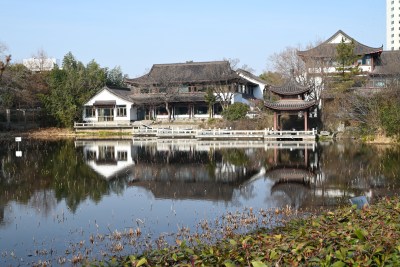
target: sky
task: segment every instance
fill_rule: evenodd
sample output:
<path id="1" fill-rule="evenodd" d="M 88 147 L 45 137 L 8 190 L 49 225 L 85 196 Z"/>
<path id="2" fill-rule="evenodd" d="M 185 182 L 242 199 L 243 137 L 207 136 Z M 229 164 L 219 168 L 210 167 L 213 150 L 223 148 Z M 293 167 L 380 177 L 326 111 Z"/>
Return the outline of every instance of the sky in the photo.
<path id="1" fill-rule="evenodd" d="M 12 55 L 12 62 L 21 63 L 22 59 L 34 56 L 41 50 L 51 57 L 61 60 L 70 51 L 77 60 L 86 64 L 93 59 L 103 67 L 112 68 L 118 66 L 132 79 L 148 72 L 153 64 L 193 61 L 197 62 L 227 59 L 239 59 L 238 66 L 246 65 L 254 70 L 257 75 L 271 68 L 270 57 L 275 53 L 280 53 L 288 47 L 302 47 L 320 40 L 325 41 L 340 29 L 361 43 L 374 47 L 386 46 L 386 0 L 246 0 L 197 0 L 107 0 L 0 0 L 0 42 L 8 47 L 7 53 Z"/>

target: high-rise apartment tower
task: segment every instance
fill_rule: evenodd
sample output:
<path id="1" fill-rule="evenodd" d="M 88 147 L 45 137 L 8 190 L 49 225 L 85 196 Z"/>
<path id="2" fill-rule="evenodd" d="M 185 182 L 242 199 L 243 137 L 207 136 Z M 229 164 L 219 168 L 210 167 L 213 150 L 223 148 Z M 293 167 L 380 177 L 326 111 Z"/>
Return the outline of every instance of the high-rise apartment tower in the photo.
<path id="1" fill-rule="evenodd" d="M 400 0 L 386 0 L 386 49 L 389 50 L 400 50 Z"/>

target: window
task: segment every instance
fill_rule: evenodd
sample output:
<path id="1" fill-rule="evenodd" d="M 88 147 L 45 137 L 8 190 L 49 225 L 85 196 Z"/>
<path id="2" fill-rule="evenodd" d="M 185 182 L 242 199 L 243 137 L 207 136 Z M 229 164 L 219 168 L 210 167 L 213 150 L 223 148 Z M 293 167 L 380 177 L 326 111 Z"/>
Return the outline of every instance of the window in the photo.
<path id="1" fill-rule="evenodd" d="M 126 109 L 126 105 L 118 105 L 117 108 L 117 117 L 126 117 L 127 114 Z"/>
<path id="2" fill-rule="evenodd" d="M 87 151 L 86 152 L 86 160 L 95 160 L 96 158 L 96 151 L 93 151 L 89 150 Z"/>
<path id="3" fill-rule="evenodd" d="M 175 108 L 175 114 L 178 115 L 187 115 L 188 113 L 188 107 L 184 107 L 180 106 L 179 108 L 179 106 Z"/>
<path id="4" fill-rule="evenodd" d="M 128 155 L 127 151 L 117 151 L 117 160 L 122 161 L 127 161 L 128 156 L 126 155 Z"/>
<path id="5" fill-rule="evenodd" d="M 208 112 L 208 107 L 206 106 L 196 106 L 194 111 L 196 115 L 197 113 L 198 115 L 202 114 L 207 114 Z"/>
<path id="6" fill-rule="evenodd" d="M 189 91 L 189 87 L 187 86 L 181 86 L 178 90 L 179 93 L 188 93 Z"/>
<path id="7" fill-rule="evenodd" d="M 91 118 L 95 117 L 95 108 L 92 106 L 85 106 L 85 117 L 87 118 Z"/>

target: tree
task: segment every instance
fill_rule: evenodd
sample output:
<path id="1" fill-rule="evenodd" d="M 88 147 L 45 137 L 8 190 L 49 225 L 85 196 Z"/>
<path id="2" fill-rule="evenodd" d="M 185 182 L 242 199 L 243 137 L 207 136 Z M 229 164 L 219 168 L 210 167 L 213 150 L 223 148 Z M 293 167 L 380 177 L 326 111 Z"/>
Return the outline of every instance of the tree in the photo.
<path id="1" fill-rule="evenodd" d="M 336 50 L 337 55 L 336 57 L 336 61 L 339 65 L 336 69 L 336 70 L 341 72 L 343 77 L 344 77 L 346 72 L 358 72 L 358 67 L 354 65 L 355 61 L 357 60 L 358 56 L 354 54 L 355 43 L 352 39 L 350 42 L 344 42 L 346 41 L 342 38 L 341 42 L 337 45 Z"/>
<path id="2" fill-rule="evenodd" d="M 263 73 L 259 76 L 259 77 L 264 80 L 270 85 L 279 85 L 283 83 L 284 81 L 283 75 L 281 73 L 274 71 L 267 71 Z"/>
<path id="3" fill-rule="evenodd" d="M 49 86 L 50 92 L 46 95 L 41 95 L 46 109 L 56 120 L 58 125 L 66 127 L 70 127 L 73 126 L 74 121 L 80 121 L 82 112 L 83 104 L 91 97 L 102 87 L 105 85 L 106 79 L 106 74 L 105 69 L 101 68 L 94 60 L 91 61 L 85 66 L 80 62 L 75 59 L 71 52 L 70 52 L 65 55 L 63 60 L 62 69 L 56 68 L 52 70 L 49 76 Z"/>
<path id="4" fill-rule="evenodd" d="M 286 79 L 294 78 L 302 85 L 311 87 L 311 91 L 308 99 L 320 100 L 322 90 L 324 89 L 327 76 L 325 72 L 327 65 L 326 61 L 316 57 L 302 58 L 298 55 L 298 51 L 302 50 L 302 46 L 294 47 L 289 46 L 282 51 L 271 55 L 268 60 L 271 69 L 270 72 L 279 74 L 281 77 L 278 82 L 284 81 Z M 321 43 L 319 40 L 312 44 L 306 45 L 306 49 L 309 49 Z"/>
<path id="5" fill-rule="evenodd" d="M 117 66 L 112 69 L 108 71 L 107 69 L 107 76 L 106 83 L 108 86 L 125 87 L 124 80 L 125 77 L 122 71 L 120 66 Z"/>
<path id="6" fill-rule="evenodd" d="M 223 117 L 228 120 L 231 121 L 237 120 L 245 118 L 246 115 L 249 110 L 249 106 L 243 103 L 235 103 L 225 109 L 222 113 Z"/>
<path id="7" fill-rule="evenodd" d="M 239 77 L 233 69 L 232 65 L 233 64 L 227 61 L 226 64 L 221 64 L 209 70 L 208 76 L 212 84 L 211 87 L 213 91 L 217 101 L 221 106 L 224 111 L 231 103 L 237 91 L 237 82 Z"/>
<path id="8" fill-rule="evenodd" d="M 208 112 L 210 119 L 212 115 L 212 113 L 213 107 L 216 102 L 216 96 L 214 95 L 214 91 L 209 86 L 206 91 L 205 100 L 208 105 Z"/>
<path id="9" fill-rule="evenodd" d="M 4 55 L 4 53 L 7 49 L 7 48 L 4 44 L 0 43 L 0 81 L 1 81 L 3 73 L 6 68 L 9 64 L 11 60 L 11 55 Z"/>

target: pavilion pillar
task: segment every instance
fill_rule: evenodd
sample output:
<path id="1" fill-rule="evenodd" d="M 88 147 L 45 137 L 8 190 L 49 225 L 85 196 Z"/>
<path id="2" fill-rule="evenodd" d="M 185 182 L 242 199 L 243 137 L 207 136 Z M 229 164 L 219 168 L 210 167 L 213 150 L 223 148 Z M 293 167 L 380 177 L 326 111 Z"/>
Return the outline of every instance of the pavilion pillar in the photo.
<path id="1" fill-rule="evenodd" d="M 307 131 L 308 129 L 308 113 L 306 110 L 304 113 L 304 130 Z"/>
<path id="2" fill-rule="evenodd" d="M 276 131 L 278 129 L 277 124 L 277 113 L 278 112 L 274 111 L 274 130 Z"/>

